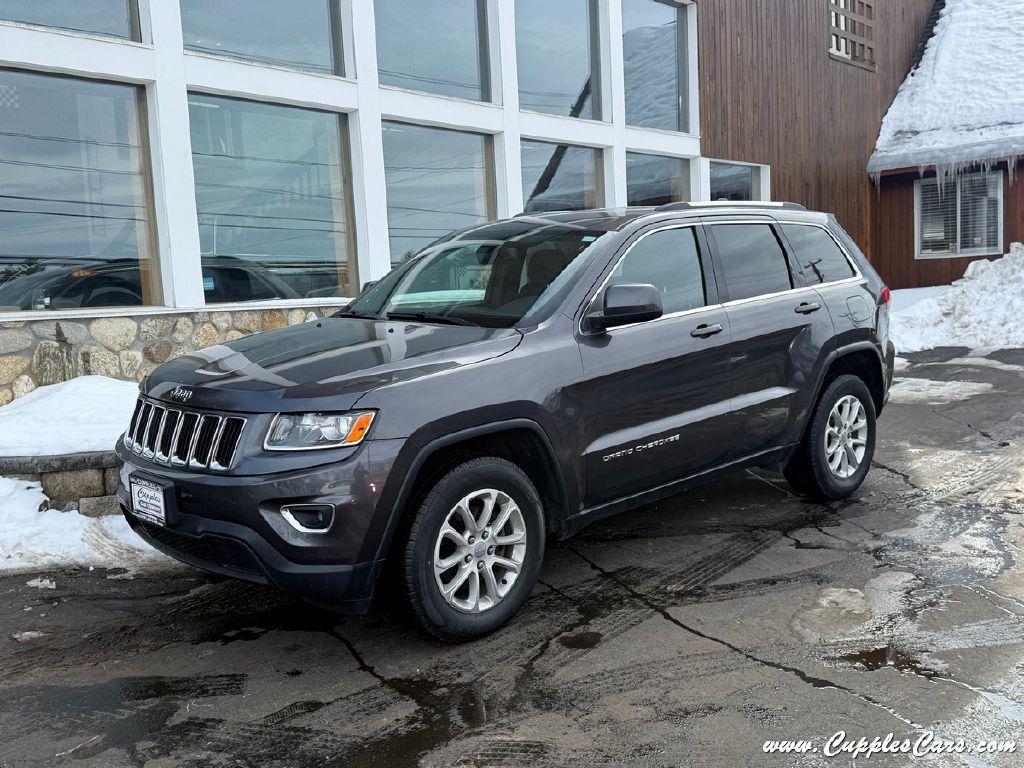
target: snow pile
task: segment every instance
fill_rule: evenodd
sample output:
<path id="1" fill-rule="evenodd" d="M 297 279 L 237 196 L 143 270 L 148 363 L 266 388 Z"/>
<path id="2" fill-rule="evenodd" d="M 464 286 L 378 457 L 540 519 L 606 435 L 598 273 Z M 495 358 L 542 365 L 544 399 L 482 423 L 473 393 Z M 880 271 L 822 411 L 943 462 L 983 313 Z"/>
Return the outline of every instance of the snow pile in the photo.
<path id="1" fill-rule="evenodd" d="M 83 376 L 58 384 L 39 388 L 0 409 L 0 456 L 38 456 L 111 450 L 130 422 L 138 392 L 138 384 L 99 376 Z"/>
<path id="2" fill-rule="evenodd" d="M 992 261 L 982 260 L 971 262 L 962 278 L 941 294 L 922 300 L 903 310 L 893 313 L 891 327 L 893 340 L 899 352 L 911 352 L 946 346 L 957 346 L 977 349 L 1024 348 L 1024 245 L 1015 242 L 1007 255 Z"/>
<path id="3" fill-rule="evenodd" d="M 919 66 L 907 77 L 885 117 L 868 170 L 876 173 L 887 169 L 938 166 L 943 175 L 967 164 L 1011 159 L 1024 154 L 1024 90 L 1021 86 L 1021 71 L 1024 64 L 1021 41 L 1024 37 L 1024 4 L 1018 0 L 948 0 Z"/>
<path id="4" fill-rule="evenodd" d="M 126 568 L 130 570 L 164 556 L 144 543 L 130 528 L 122 516 L 89 518 L 74 512 L 65 513 L 53 510 L 39 511 L 48 501 L 38 484 L 0 477 L 0 571 L 38 570 L 49 567 L 88 566 L 104 568 Z M 41 582 L 37 585 L 44 589 L 47 585 Z"/>

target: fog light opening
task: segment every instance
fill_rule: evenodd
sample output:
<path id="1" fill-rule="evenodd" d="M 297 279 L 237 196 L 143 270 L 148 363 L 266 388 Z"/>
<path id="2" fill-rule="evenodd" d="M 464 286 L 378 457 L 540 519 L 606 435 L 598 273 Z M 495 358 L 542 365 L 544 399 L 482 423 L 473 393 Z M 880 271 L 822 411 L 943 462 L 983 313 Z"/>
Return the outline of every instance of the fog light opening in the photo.
<path id="1" fill-rule="evenodd" d="M 335 507 L 331 504 L 291 504 L 281 507 L 282 517 L 297 531 L 307 534 L 324 534 L 330 531 L 334 523 Z"/>

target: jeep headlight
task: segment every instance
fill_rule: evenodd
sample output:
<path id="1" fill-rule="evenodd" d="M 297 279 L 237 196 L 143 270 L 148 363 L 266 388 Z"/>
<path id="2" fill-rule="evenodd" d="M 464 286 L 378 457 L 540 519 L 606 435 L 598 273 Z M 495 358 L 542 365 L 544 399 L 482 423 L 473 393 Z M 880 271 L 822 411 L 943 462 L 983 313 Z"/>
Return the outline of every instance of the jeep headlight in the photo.
<path id="1" fill-rule="evenodd" d="M 328 413 L 278 414 L 273 419 L 264 444 L 264 449 L 272 451 L 288 451 L 321 449 L 354 446 L 361 442 L 368 430 L 375 416 L 374 410 L 360 412 Z"/>

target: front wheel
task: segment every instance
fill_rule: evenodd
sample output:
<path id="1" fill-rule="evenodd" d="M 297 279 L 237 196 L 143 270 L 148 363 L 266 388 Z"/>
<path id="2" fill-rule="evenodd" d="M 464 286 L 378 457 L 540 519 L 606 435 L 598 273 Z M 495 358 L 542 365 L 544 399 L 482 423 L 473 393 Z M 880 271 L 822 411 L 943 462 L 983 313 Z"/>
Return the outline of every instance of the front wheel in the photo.
<path id="1" fill-rule="evenodd" d="M 461 641 L 483 636 L 502 626 L 521 608 L 537 580 L 545 543 L 542 506 L 536 490 L 528 476 L 514 463 L 493 456 L 470 460 L 452 469 L 433 486 L 420 505 L 408 535 L 404 556 L 403 581 L 411 613 L 426 631 L 444 641 Z"/>
<path id="2" fill-rule="evenodd" d="M 831 382 L 822 395 L 812 415 L 812 419 L 800 447 L 785 469 L 785 477 L 797 491 L 818 498 L 836 500 L 848 497 L 860 486 L 869 470 L 875 447 L 876 418 L 874 402 L 863 380 L 853 375 L 842 375 Z"/>

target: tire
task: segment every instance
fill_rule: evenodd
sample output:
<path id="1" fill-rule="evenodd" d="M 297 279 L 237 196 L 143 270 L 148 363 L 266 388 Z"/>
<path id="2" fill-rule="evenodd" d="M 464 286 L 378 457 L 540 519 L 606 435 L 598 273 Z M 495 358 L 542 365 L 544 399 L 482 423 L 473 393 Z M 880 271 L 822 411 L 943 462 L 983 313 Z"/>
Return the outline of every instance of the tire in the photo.
<path id="1" fill-rule="evenodd" d="M 458 642 L 480 637 L 499 629 L 516 614 L 529 595 L 537 579 L 544 552 L 545 532 L 542 504 L 532 481 L 515 463 L 497 457 L 474 458 L 455 467 L 436 482 L 419 505 L 408 533 L 401 569 L 402 586 L 411 615 L 426 632 L 443 641 Z M 469 509 L 475 524 L 482 521 L 489 501 L 492 505 L 489 524 L 471 526 L 462 508 Z M 453 563 L 437 574 L 434 562 Z M 448 598 L 442 592 L 442 585 L 448 588 L 459 582 Z M 507 519 L 497 531 L 492 529 L 507 512 Z M 518 566 L 515 571 L 506 564 Z"/>
<path id="2" fill-rule="evenodd" d="M 814 410 L 802 443 L 785 468 L 784 473 L 791 486 L 798 493 L 822 500 L 837 500 L 849 497 L 861 484 L 869 471 L 875 447 L 876 429 L 876 416 L 874 402 L 866 385 L 858 376 L 842 375 L 831 382 L 822 394 Z M 850 439 L 852 454 L 842 447 L 844 405 L 851 404 L 850 417 L 859 412 L 852 409 L 852 402 L 858 403 L 864 417 L 857 416 L 851 428 L 864 421 L 866 434 L 848 428 L 846 434 Z M 830 444 L 839 448 L 829 454 L 825 433 L 830 430 L 830 419 L 832 427 L 839 426 L 839 431 L 829 431 Z M 836 470 L 830 465 L 829 457 L 841 463 Z M 863 440 L 863 455 L 858 459 L 859 440 Z M 839 410 L 833 420 L 833 411 L 838 405 Z"/>

